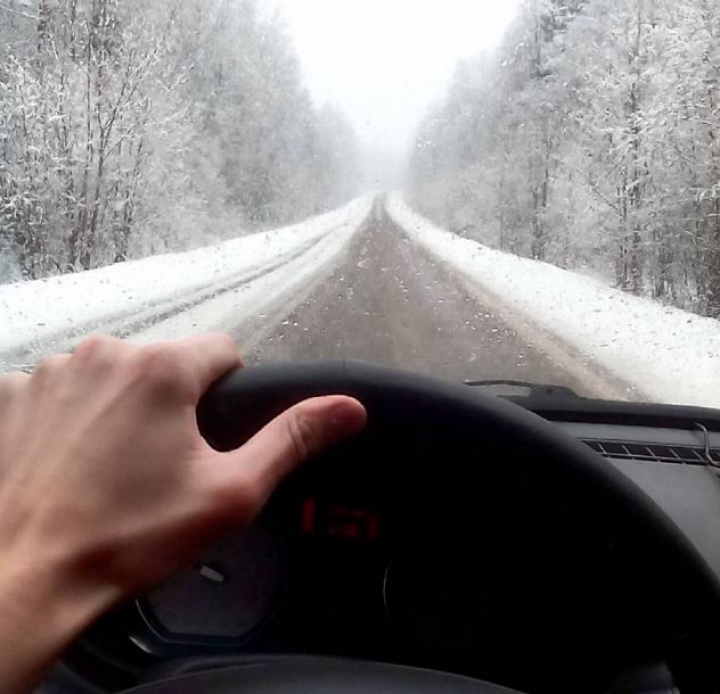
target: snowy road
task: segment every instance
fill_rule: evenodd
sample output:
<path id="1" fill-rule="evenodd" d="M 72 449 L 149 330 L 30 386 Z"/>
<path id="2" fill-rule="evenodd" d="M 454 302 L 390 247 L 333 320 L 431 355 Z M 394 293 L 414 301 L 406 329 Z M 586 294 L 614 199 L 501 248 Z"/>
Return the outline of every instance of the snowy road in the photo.
<path id="1" fill-rule="evenodd" d="M 588 284 L 587 279 L 546 265 L 491 251 L 451 234 L 432 229 L 387 196 L 361 198 L 339 210 L 292 227 L 241 238 L 188 253 L 153 257 L 97 270 L 0 288 L 0 322 L 13 327 L 0 333 L 0 370 L 33 364 L 49 353 L 69 350 L 90 332 L 106 332 L 143 343 L 180 338 L 201 332 L 224 331 L 234 334 L 248 363 L 341 357 L 356 358 L 454 380 L 505 379 L 567 386 L 583 395 L 612 399 L 638 399 L 638 394 L 599 362 L 582 355 L 600 355 L 605 345 L 595 346 L 591 339 L 604 339 L 611 347 L 617 339 L 606 324 L 623 310 L 641 315 L 625 294 Z M 669 328 L 652 313 L 652 326 L 673 335 L 696 327 L 693 317 L 668 315 Z M 608 359 L 610 369 L 632 382 L 617 366 L 624 366 L 637 351 L 622 342 L 621 359 Z M 709 358 L 702 374 L 712 370 L 714 362 Z M 591 295 L 574 308 L 583 293 Z"/>
<path id="2" fill-rule="evenodd" d="M 580 394 L 607 397 L 619 394 L 610 392 L 602 379 L 591 373 L 542 335 L 530 335 L 525 327 L 517 329 L 506 313 L 491 300 L 485 302 L 462 284 L 392 223 L 379 200 L 365 227 L 353 238 L 343 261 L 308 295 L 288 312 L 276 314 L 272 325 L 263 325 L 262 318 L 233 332 L 250 363 L 337 357 L 357 358 L 459 381 L 467 379 L 512 379 L 568 386 Z"/>

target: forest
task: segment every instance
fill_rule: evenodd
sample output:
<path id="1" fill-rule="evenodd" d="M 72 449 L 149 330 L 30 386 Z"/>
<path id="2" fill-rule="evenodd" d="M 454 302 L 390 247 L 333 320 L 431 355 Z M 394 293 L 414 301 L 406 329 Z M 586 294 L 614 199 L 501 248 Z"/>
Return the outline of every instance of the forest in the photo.
<path id="1" fill-rule="evenodd" d="M 440 225 L 493 247 L 589 273 L 629 292 L 649 296 L 704 315 L 720 317 L 720 3 L 713 0 L 522 0 L 519 13 L 496 51 L 462 63 L 445 98 L 428 112 L 414 144 L 410 169 L 410 197 L 415 206 Z"/>
<path id="2" fill-rule="evenodd" d="M 356 194 L 358 153 L 355 135 L 345 116 L 331 106 L 315 106 L 303 82 L 290 37 L 277 16 L 267 14 L 256 0 L 0 0 L 0 281 L 31 279 L 92 268 L 158 252 L 181 250 L 294 221 L 331 209 Z"/>

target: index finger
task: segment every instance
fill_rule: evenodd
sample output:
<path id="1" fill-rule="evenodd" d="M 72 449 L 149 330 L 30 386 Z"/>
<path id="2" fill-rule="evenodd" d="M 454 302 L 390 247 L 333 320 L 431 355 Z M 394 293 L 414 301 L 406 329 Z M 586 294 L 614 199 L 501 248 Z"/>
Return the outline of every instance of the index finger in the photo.
<path id="1" fill-rule="evenodd" d="M 222 333 L 210 333 L 195 336 L 167 345 L 187 373 L 192 375 L 196 391 L 193 395 L 197 401 L 212 384 L 224 375 L 233 370 L 242 368 L 243 362 L 237 344 L 229 335 Z"/>

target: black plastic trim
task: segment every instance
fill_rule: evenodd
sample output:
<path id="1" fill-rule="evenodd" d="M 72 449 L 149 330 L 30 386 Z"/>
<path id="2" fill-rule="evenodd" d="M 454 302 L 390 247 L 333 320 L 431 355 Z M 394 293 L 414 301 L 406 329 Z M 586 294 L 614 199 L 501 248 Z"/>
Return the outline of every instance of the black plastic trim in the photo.
<path id="1" fill-rule="evenodd" d="M 720 410 L 701 407 L 613 401 L 567 397 L 555 395 L 548 397 L 532 397 L 500 396 L 507 400 L 552 421 L 561 422 L 577 422 L 633 425 L 693 430 L 697 429 L 696 424 L 702 424 L 710 431 L 720 432 Z"/>

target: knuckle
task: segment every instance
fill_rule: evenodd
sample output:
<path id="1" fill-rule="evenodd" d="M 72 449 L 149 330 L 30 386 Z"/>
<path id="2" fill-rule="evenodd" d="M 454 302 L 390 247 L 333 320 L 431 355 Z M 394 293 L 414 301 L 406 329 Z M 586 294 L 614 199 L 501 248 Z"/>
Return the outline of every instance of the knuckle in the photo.
<path id="1" fill-rule="evenodd" d="M 164 392 L 182 390 L 185 383 L 184 370 L 172 350 L 165 346 L 149 346 L 138 352 L 135 363 L 138 376 L 155 390 Z"/>
<path id="2" fill-rule="evenodd" d="M 303 461 L 310 457 L 318 447 L 317 437 L 313 428 L 301 412 L 292 409 L 288 414 L 286 421 L 287 432 L 296 456 L 298 460 Z"/>
<path id="3" fill-rule="evenodd" d="M 11 399 L 22 391 L 26 386 L 30 378 L 29 374 L 18 372 L 11 372 L 0 377 L 0 400 L 6 401 Z"/>
<path id="4" fill-rule="evenodd" d="M 3 435 L 8 433 L 8 427 L 14 426 L 8 420 L 25 397 L 26 388 L 30 378 L 29 374 L 16 372 L 12 372 L 0 377 L 0 439 L 4 438 Z"/>
<path id="5" fill-rule="evenodd" d="M 83 340 L 76 348 L 73 353 L 76 358 L 84 362 L 95 361 L 99 359 L 115 341 L 111 336 L 97 334 L 99 335 L 93 335 Z"/>
<path id="6" fill-rule="evenodd" d="M 233 338 L 227 333 L 217 332 L 209 335 L 217 344 L 221 345 L 226 348 L 230 351 L 237 351 L 237 344 Z"/>
<path id="7" fill-rule="evenodd" d="M 244 366 L 244 360 L 238 348 L 236 341 L 227 333 L 221 333 L 216 336 L 219 342 L 229 354 L 236 356 L 240 367 Z"/>
<path id="8" fill-rule="evenodd" d="M 68 355 L 53 355 L 43 358 L 42 360 L 33 371 L 32 378 L 33 382 L 43 382 L 55 376 L 63 370 L 67 364 L 68 359 Z"/>

